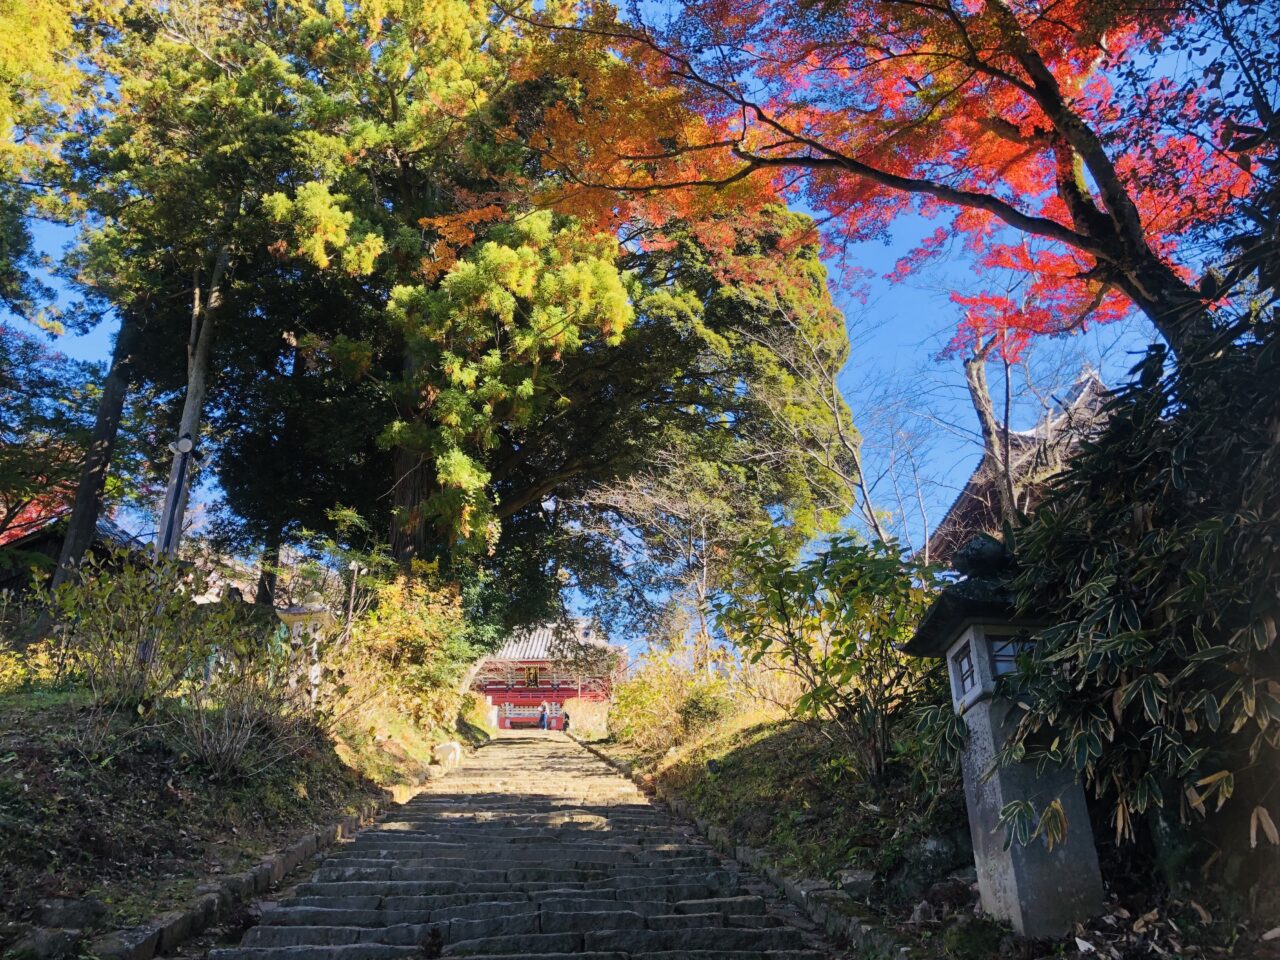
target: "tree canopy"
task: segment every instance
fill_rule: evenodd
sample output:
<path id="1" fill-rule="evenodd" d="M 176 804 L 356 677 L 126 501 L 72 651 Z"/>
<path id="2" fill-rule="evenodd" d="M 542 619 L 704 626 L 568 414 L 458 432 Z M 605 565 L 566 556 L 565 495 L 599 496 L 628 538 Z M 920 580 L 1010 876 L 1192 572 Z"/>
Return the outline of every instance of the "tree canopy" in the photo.
<path id="1" fill-rule="evenodd" d="M 952 238 L 968 247 L 983 279 L 976 290 L 954 292 L 961 315 L 957 346 L 1009 330 L 1005 348 L 1015 352 L 1031 338 L 1116 319 L 1136 306 L 1176 351 L 1208 333 L 1216 288 L 1199 289 L 1200 252 L 1188 239 L 1220 222 L 1261 187 L 1260 166 L 1269 157 L 1265 129 L 1273 122 L 1275 38 L 1263 4 L 1192 4 L 1181 7 L 1083 0 L 1044 6 L 997 0 L 976 3 L 857 0 L 835 3 L 702 2 L 692 0 L 656 24 L 622 16 L 610 4 L 592 4 L 577 18 L 513 13 L 576 44 L 548 44 L 544 70 L 575 77 L 533 144 L 572 186 L 561 194 L 569 205 L 607 204 L 599 195 L 677 193 L 699 205 L 711 187 L 781 193 L 821 212 L 833 254 L 850 242 L 880 236 L 906 211 L 942 222 L 894 273 L 903 276 L 947 249 Z M 1143 67 L 1164 48 L 1186 54 L 1178 66 Z M 1225 76 L 1242 85 L 1247 95 L 1223 95 Z"/>
<path id="2" fill-rule="evenodd" d="M 125 392 L 153 397 L 162 439 L 190 432 L 222 494 L 212 531 L 223 545 L 271 554 L 313 532 L 337 535 L 334 517 L 353 510 L 383 528 L 401 565 L 438 561 L 506 582 L 531 611 L 553 607 L 564 576 L 587 572 L 596 551 L 578 534 L 594 489 L 649 471 L 658 455 L 692 444 L 708 464 L 720 459 L 745 482 L 731 510 L 812 531 L 830 528 L 849 507 L 815 470 L 809 450 L 825 430 L 854 435 L 846 409 L 794 390 L 783 405 L 771 401 L 790 375 L 778 352 L 800 337 L 821 344 L 838 368 L 848 350 L 842 319 L 832 306 L 811 221 L 776 204 L 740 205 L 727 196 L 701 210 L 653 206 L 636 215 L 597 216 L 546 202 L 564 182 L 533 143 L 555 119 L 563 90 L 533 70 L 549 38 L 476 2 L 317 5 L 240 0 L 215 10 L 197 2 L 134 6 L 123 17 L 85 9 L 70 20 L 85 55 L 77 67 L 97 95 L 67 100 L 56 149 L 61 187 L 83 226 L 63 266 L 92 309 L 121 318 L 119 345 L 95 428 L 94 449 L 109 460 Z M 173 457 L 169 494 L 180 518 L 189 481 Z"/>

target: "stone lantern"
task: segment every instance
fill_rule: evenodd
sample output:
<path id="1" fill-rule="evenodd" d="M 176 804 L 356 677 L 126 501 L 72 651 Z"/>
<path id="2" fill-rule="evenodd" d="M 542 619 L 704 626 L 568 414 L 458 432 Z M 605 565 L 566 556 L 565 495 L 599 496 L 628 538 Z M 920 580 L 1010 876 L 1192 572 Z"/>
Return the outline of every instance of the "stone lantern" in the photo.
<path id="1" fill-rule="evenodd" d="M 290 650 L 290 687 L 295 690 L 305 664 L 309 691 L 309 702 L 313 708 L 316 704 L 321 677 L 320 654 L 321 641 L 334 623 L 334 618 L 318 592 L 313 591 L 305 596 L 303 602 L 275 611 L 288 630 Z"/>
<path id="2" fill-rule="evenodd" d="M 946 659 L 954 708 L 965 720 L 968 733 L 962 759 L 964 785 L 982 907 L 987 913 L 1010 922 L 1018 933 L 1031 937 L 1059 936 L 1070 931 L 1075 923 L 1102 911 L 1103 887 L 1085 798 L 1079 782 L 1069 770 L 1049 768 L 1039 775 L 1032 763 L 996 766 L 994 759 L 1019 720 L 1021 707 L 996 695 L 996 678 L 1017 669 L 1017 655 L 1031 644 L 1031 623 L 1015 620 L 1012 599 L 1002 575 L 1009 562 L 1002 543 L 983 535 L 962 548 L 955 557 L 955 566 L 966 578 L 945 588 L 903 650 L 910 655 Z M 998 818 L 1004 805 L 1025 799 L 1040 809 L 1055 799 L 1061 802 L 1068 823 L 1066 840 L 1049 850 L 1043 839 L 1007 846 Z"/>

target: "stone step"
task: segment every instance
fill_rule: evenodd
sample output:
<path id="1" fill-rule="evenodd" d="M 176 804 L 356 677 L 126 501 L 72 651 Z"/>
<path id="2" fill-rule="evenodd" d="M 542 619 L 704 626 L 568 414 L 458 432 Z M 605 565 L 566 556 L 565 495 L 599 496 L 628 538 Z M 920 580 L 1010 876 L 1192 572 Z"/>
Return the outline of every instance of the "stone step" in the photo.
<path id="1" fill-rule="evenodd" d="M 668 832 L 657 834 L 669 842 L 659 842 L 652 837 L 624 838 L 618 835 L 596 831 L 543 831 L 513 835 L 466 834 L 450 830 L 428 831 L 391 830 L 381 831 L 370 830 L 359 835 L 359 839 L 334 848 L 334 852 L 384 846 L 415 847 L 444 855 L 457 852 L 458 848 L 473 847 L 481 852 L 488 850 L 535 855 L 546 847 L 561 847 L 604 855 L 621 855 L 658 852 L 679 855 L 707 854 L 713 849 L 705 843 L 672 843 Z"/>
<path id="2" fill-rule="evenodd" d="M 386 870 L 391 867 L 393 876 L 405 876 L 409 870 L 423 875 L 419 879 L 456 880 L 466 882 L 492 882 L 506 880 L 512 882 L 583 882 L 611 877 L 648 877 L 677 876 L 683 878 L 700 878 L 719 873 L 719 863 L 709 858 L 681 858 L 653 863 L 633 863 L 575 865 L 577 861 L 565 861 L 552 857 L 542 861 L 521 861 L 504 865 L 501 860 L 485 859 L 465 867 L 461 859 L 438 860 L 430 858 L 383 856 L 383 857 L 327 859 L 321 864 L 322 879 L 377 879 L 387 876 Z"/>
<path id="3" fill-rule="evenodd" d="M 514 954 L 521 955 L 555 953 L 570 954 L 581 952 L 584 948 L 583 935 L 579 933 L 549 933 L 511 936 L 486 937 L 451 943 L 444 947 L 442 956 L 470 956 L 482 954 Z"/>
<path id="4" fill-rule="evenodd" d="M 464 770 L 437 782 L 386 819 L 331 849 L 310 877 L 279 903 L 266 906 L 237 949 L 211 951 L 208 960 L 421 960 L 435 956 L 509 960 L 817 960 L 821 957 L 754 892 L 764 888 L 698 837 L 689 824 L 675 822 L 633 786 L 573 744 L 553 738 L 502 738 L 479 751 Z"/>
<path id="5" fill-rule="evenodd" d="M 531 954 L 553 952 L 571 953 L 584 950 L 588 952 L 616 952 L 630 954 L 683 950 L 750 951 L 757 954 L 762 951 L 795 949 L 801 946 L 799 932 L 783 928 L 749 930 L 720 927 L 701 927 L 672 930 L 617 929 L 497 936 L 450 942 L 443 949 L 443 956 L 467 956 L 498 953 Z"/>
<path id="6" fill-rule="evenodd" d="M 337 946 L 324 946 L 310 945 L 290 947 L 262 948 L 246 948 L 242 947 L 210 950 L 207 960 L 397 960 L 416 957 L 420 960 L 425 955 L 422 945 L 401 946 L 388 944 L 354 944 Z"/>
<path id="7" fill-rule="evenodd" d="M 540 902 L 540 906 L 544 915 L 554 913 L 585 914 L 597 914 L 621 912 L 633 912 L 644 916 L 659 915 L 669 912 L 673 906 L 671 902 L 652 900 L 614 900 L 565 898 L 563 899 L 547 899 Z"/>
<path id="8" fill-rule="evenodd" d="M 383 835 L 362 837 L 357 842 L 329 851 L 329 859 L 356 859 L 392 855 L 448 860 L 534 860 L 552 858 L 563 858 L 593 863 L 614 864 L 633 863 L 637 860 L 658 862 L 667 860 L 716 859 L 716 853 L 708 846 L 683 845 L 605 844 L 599 841 L 546 837 L 536 842 L 477 840 L 443 840 L 439 837 Z"/>
<path id="9" fill-rule="evenodd" d="M 638 912 L 623 909 L 610 911 L 568 912 L 549 911 L 540 915 L 540 933 L 580 933 L 603 929 L 626 930 L 646 930 L 649 918 Z"/>
<path id="10" fill-rule="evenodd" d="M 738 873 L 725 870 L 708 871 L 704 868 L 689 871 L 639 870 L 634 872 L 578 871 L 532 868 L 516 868 L 506 871 L 469 871 L 463 868 L 406 865 L 393 861 L 381 866 L 324 866 L 314 872 L 308 886 L 326 884 L 346 884 L 356 882 L 415 883 L 432 887 L 417 892 L 427 893 L 478 892 L 496 892 L 506 888 L 525 890 L 561 888 L 568 889 L 629 889 L 647 886 L 699 885 L 713 891 L 733 888 L 738 882 Z"/>
<path id="11" fill-rule="evenodd" d="M 518 892 L 504 891 L 497 893 L 474 893 L 390 897 L 379 894 L 347 895 L 327 895 L 310 893 L 301 896 L 295 895 L 279 903 L 279 907 L 315 907 L 333 909 L 376 909 L 424 911 L 431 914 L 440 909 L 454 910 L 472 906 L 482 906 L 498 910 L 531 903 L 530 895 Z M 328 888 L 324 885 L 320 885 L 321 891 Z"/>
<path id="12" fill-rule="evenodd" d="M 764 902 L 757 897 L 745 897 L 679 902 L 648 900 L 585 899 L 563 891 L 536 900 L 482 899 L 485 895 L 472 895 L 465 897 L 295 897 L 263 910 L 261 922 L 265 924 L 346 925 L 381 922 L 387 925 L 400 922 L 441 922 L 453 919 L 479 919 L 537 912 L 548 913 L 579 913 L 636 912 L 646 917 L 674 913 L 715 912 L 730 918 L 764 914 Z"/>
<path id="13" fill-rule="evenodd" d="M 729 915 L 750 914 L 763 914 L 767 906 L 761 897 L 753 895 L 743 895 L 733 897 L 713 898 L 681 901 L 674 905 L 677 913 L 696 913 L 719 912 Z"/>
<path id="14" fill-rule="evenodd" d="M 512 892 L 507 884 L 465 885 L 452 882 L 428 882 L 377 880 L 317 881 L 313 880 L 299 884 L 295 889 L 297 896 L 383 896 L 387 895 L 422 896 L 481 894 L 491 894 L 495 895 Z"/>
<path id="15" fill-rule="evenodd" d="M 431 816 L 412 820 L 399 819 L 385 822 L 369 829 L 369 834 L 362 833 L 358 836 L 389 834 L 416 836 L 455 836 L 467 842 L 492 838 L 496 841 L 509 841 L 529 837 L 557 837 L 603 843 L 611 842 L 658 841 L 680 838 L 698 839 L 693 832 L 665 825 L 624 827 L 620 824 L 610 824 L 600 817 L 601 822 L 513 824 L 505 820 L 465 820 Z"/>
<path id="16" fill-rule="evenodd" d="M 404 946 L 418 946 L 431 942 L 434 933 L 437 939 L 445 941 L 447 931 L 431 924 L 407 923 L 384 927 L 259 925 L 249 928 L 242 942 L 244 948 L 271 948 L 313 946 L 345 946 L 374 944 Z"/>
<path id="17" fill-rule="evenodd" d="M 805 950 L 751 951 L 714 950 L 709 951 L 689 950 L 632 953 L 610 952 L 586 952 L 550 954 L 497 954 L 469 955 L 469 960 L 827 960 L 826 955 L 818 951 Z"/>
<path id="18" fill-rule="evenodd" d="M 371 838 L 329 852 L 326 858 L 335 860 L 401 858 L 447 860 L 462 860 L 477 868 L 490 868 L 491 864 L 555 861 L 566 867 L 608 865 L 675 863 L 713 863 L 717 858 L 706 848 L 689 847 L 683 850 L 646 849 L 640 846 L 604 848 L 583 844 L 567 844 L 560 842 L 502 845 L 403 841 L 379 837 Z"/>
<path id="19" fill-rule="evenodd" d="M 299 897 L 328 897 L 375 896 L 392 898 L 448 895 L 483 894 L 495 899 L 505 894 L 524 893 L 532 900 L 541 896 L 562 898 L 576 896 L 597 899 L 618 899 L 618 893 L 642 895 L 644 899 L 661 899 L 669 902 L 710 899 L 722 896 L 733 896 L 740 892 L 735 884 L 717 885 L 687 883 L 649 884 L 642 877 L 637 884 L 623 878 L 590 885 L 519 884 L 514 887 L 506 884 L 463 885 L 457 883 L 395 880 L 351 881 L 321 883 L 311 882 L 299 884 L 295 891 Z"/>
<path id="20" fill-rule="evenodd" d="M 802 946 L 800 933 L 794 930 L 785 928 L 745 929 L 717 926 L 664 930 L 597 930 L 584 933 L 584 948 L 588 950 L 616 950 L 631 953 L 678 950 L 745 950 L 754 951 L 798 948 Z"/>

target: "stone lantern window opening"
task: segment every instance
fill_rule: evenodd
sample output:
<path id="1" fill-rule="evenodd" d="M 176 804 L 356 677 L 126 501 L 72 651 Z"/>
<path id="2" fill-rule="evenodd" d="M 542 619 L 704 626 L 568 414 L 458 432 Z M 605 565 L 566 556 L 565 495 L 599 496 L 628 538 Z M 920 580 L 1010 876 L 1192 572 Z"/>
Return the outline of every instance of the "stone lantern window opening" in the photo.
<path id="1" fill-rule="evenodd" d="M 952 657 L 952 673 L 954 689 L 954 697 L 957 702 L 963 701 L 967 693 L 976 687 L 977 683 L 976 669 L 974 663 L 971 642 L 965 641 Z"/>
<path id="2" fill-rule="evenodd" d="M 991 653 L 993 675 L 997 677 L 1016 672 L 1019 668 L 1019 658 L 1032 647 L 1033 642 L 1026 631 L 1006 635 L 992 631 L 988 631 Z"/>

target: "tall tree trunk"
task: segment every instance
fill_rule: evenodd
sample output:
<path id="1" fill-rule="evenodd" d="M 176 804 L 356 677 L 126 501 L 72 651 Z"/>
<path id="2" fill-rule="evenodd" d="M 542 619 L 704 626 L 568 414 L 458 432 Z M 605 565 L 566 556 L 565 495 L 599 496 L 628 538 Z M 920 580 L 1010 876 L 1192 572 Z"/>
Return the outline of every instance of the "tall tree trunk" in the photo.
<path id="1" fill-rule="evenodd" d="M 188 349 L 188 383 L 178 430 L 178 439 L 189 438 L 194 447 L 190 453 L 175 452 L 156 540 L 156 555 L 177 555 L 190 488 L 191 463 L 199 437 L 201 417 L 207 386 L 209 366 L 217 314 L 222 302 L 222 285 L 229 262 L 230 248 L 225 244 L 218 249 L 210 276 L 208 291 L 202 295 L 198 277 L 193 285 L 192 323 Z"/>
<path id="2" fill-rule="evenodd" d="M 1134 260 L 1131 269 L 1125 269 L 1116 282 L 1117 287 L 1143 311 L 1178 358 L 1183 359 L 1195 356 L 1199 345 L 1209 338 L 1214 328 L 1212 313 L 1199 291 L 1184 282 L 1172 268 L 1145 248 Z"/>
<path id="3" fill-rule="evenodd" d="M 431 494 L 434 481 L 430 466 L 419 452 L 402 446 L 395 449 L 393 456 L 392 520 L 389 538 L 392 556 L 406 573 L 410 571 L 413 559 L 428 559 L 431 555 L 427 520 L 423 511 L 423 504 Z M 416 386 L 419 361 L 413 350 L 406 344 L 403 355 L 402 380 L 410 397 L 421 398 Z M 408 411 L 410 417 L 417 417 L 421 412 L 418 408 Z"/>
<path id="4" fill-rule="evenodd" d="M 267 533 L 264 541 L 259 580 L 255 600 L 259 604 L 274 606 L 277 595 L 282 548 L 287 520 L 279 520 Z M 279 442 L 284 449 L 291 449 L 296 441 L 295 419 L 291 416 L 292 406 L 285 406 L 283 413 Z M 305 368 L 301 347 L 294 346 L 291 369 L 288 375 L 290 381 L 301 381 Z"/>
<path id="5" fill-rule="evenodd" d="M 124 404 L 132 379 L 133 352 L 141 330 L 141 320 L 127 313 L 122 316 L 121 326 L 114 345 L 110 368 L 104 382 L 89 446 L 87 450 L 68 523 L 51 586 L 55 589 L 74 575 L 91 543 L 101 510 L 105 485 L 122 417 Z"/>
<path id="6" fill-rule="evenodd" d="M 409 570 L 414 559 L 427 559 L 431 556 L 427 522 L 423 512 L 423 503 L 431 493 L 431 479 L 428 465 L 418 453 L 401 447 L 396 449 L 393 459 L 394 476 L 393 507 L 390 535 L 392 555 L 405 571 Z"/>
<path id="7" fill-rule="evenodd" d="M 997 420 L 986 374 L 985 364 L 988 349 L 979 349 L 964 362 L 965 377 L 971 399 L 980 424 L 985 457 L 994 469 L 993 485 L 1001 519 L 1005 522 L 1012 524 L 1016 518 L 1011 466 L 1007 457 L 1007 434 L 1002 437 L 1002 427 Z M 1007 423 L 1003 429 L 1007 431 Z"/>
<path id="8" fill-rule="evenodd" d="M 269 533 L 263 550 L 260 573 L 254 603 L 270 606 L 274 606 L 278 581 L 281 550 L 283 535 L 282 531 L 278 528 Z"/>

